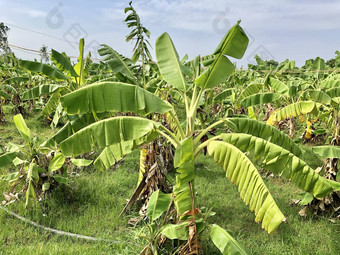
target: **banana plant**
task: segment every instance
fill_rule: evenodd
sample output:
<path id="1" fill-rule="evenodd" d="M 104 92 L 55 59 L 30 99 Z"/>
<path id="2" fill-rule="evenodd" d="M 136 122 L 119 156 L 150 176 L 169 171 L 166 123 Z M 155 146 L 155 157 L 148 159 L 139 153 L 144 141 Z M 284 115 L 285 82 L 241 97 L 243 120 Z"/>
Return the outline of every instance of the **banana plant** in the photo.
<path id="1" fill-rule="evenodd" d="M 98 113 L 103 112 L 131 112 L 140 116 L 117 116 L 98 121 L 81 129 L 60 143 L 59 148 L 64 156 L 77 156 L 99 148 L 103 149 L 94 165 L 110 165 L 132 150 L 161 136 L 175 147 L 174 166 L 176 170 L 176 183 L 173 188 L 174 204 L 177 212 L 176 223 L 168 225 L 162 234 L 170 239 L 180 239 L 184 228 L 188 238 L 182 243 L 181 253 L 190 252 L 197 255 L 199 247 L 198 242 L 202 230 L 207 228 L 213 241 L 223 254 L 245 254 L 245 252 L 228 233 L 217 225 L 201 227 L 202 217 L 195 194 L 195 159 L 203 148 L 207 148 L 208 154 L 222 166 L 228 178 L 238 187 L 241 197 L 255 214 L 257 222 L 262 222 L 262 227 L 271 234 L 286 219 L 278 207 L 258 172 L 258 167 L 262 167 L 273 173 L 289 179 L 300 188 L 311 193 L 319 199 L 333 192 L 334 183 L 320 176 L 300 158 L 301 150 L 291 139 L 273 127 L 259 121 L 246 118 L 223 118 L 203 129 L 196 127 L 197 110 L 201 99 L 205 92 L 225 81 L 233 72 L 235 67 L 227 56 L 241 59 L 245 52 L 249 41 L 239 22 L 226 33 L 214 53 L 205 70 L 192 82 L 190 74 L 181 62 L 173 42 L 167 33 L 162 34 L 156 41 L 156 53 L 157 63 L 163 80 L 182 97 L 186 114 L 185 127 L 183 128 L 174 108 L 165 101 L 140 87 L 120 82 L 104 82 L 92 84 L 65 95 L 61 99 L 62 106 L 69 115 L 84 114 L 90 111 Z M 178 132 L 174 132 L 159 122 L 144 117 L 151 113 L 171 113 Z M 212 128 L 224 124 L 233 132 L 211 137 L 203 143 L 199 142 Z"/>
<path id="2" fill-rule="evenodd" d="M 132 60 L 134 63 L 141 58 L 141 64 L 142 62 L 141 68 L 144 86 L 146 85 L 145 76 L 145 70 L 144 66 L 145 62 L 148 62 L 152 60 L 152 57 L 148 48 L 148 44 L 151 48 L 151 46 L 147 38 L 150 38 L 150 31 L 143 26 L 140 21 L 140 18 L 136 11 L 133 7 L 132 0 L 129 4 L 129 7 L 125 8 L 124 12 L 128 14 L 124 21 L 128 28 L 133 28 L 129 35 L 126 37 L 126 41 L 128 42 L 135 39 L 135 44 L 133 50 L 134 53 L 132 57 Z"/>
<path id="3" fill-rule="evenodd" d="M 28 128 L 21 114 L 13 116 L 14 123 L 25 143 L 21 145 L 10 143 L 5 147 L 5 151 L 0 156 L 0 167 L 9 166 L 11 169 L 13 165 L 17 170 L 6 175 L 0 176 L 0 180 L 8 182 L 10 185 L 10 190 L 6 193 L 4 193 L 6 203 L 10 203 L 20 199 L 23 194 L 25 194 L 26 207 L 30 206 L 33 199 L 42 197 L 42 195 L 56 187 L 57 185 L 62 184 L 68 185 L 69 181 L 67 177 L 67 168 L 72 166 L 70 160 L 66 160 L 62 154 L 41 145 L 38 137 L 33 135 L 32 131 Z M 76 166 L 88 165 L 92 162 L 80 159 L 73 159 L 71 160 Z"/>
<path id="4" fill-rule="evenodd" d="M 83 37 L 79 42 L 79 52 L 78 63 L 73 66 L 69 58 L 64 54 L 52 49 L 51 54 L 51 59 L 54 65 L 54 66 L 37 62 L 25 60 L 20 60 L 19 62 L 20 66 L 34 73 L 42 74 L 48 77 L 52 83 L 50 84 L 44 84 L 36 86 L 23 92 L 21 96 L 23 100 L 36 100 L 36 99 L 49 96 L 47 103 L 43 106 L 42 115 L 48 116 L 54 112 L 54 116 L 51 123 L 51 127 L 56 127 L 60 119 L 63 115 L 62 109 L 60 103 L 60 97 L 68 92 L 73 91 L 85 85 L 86 83 L 86 78 L 88 71 L 88 67 L 87 63 L 89 58 L 84 59 L 84 47 L 85 43 Z"/>

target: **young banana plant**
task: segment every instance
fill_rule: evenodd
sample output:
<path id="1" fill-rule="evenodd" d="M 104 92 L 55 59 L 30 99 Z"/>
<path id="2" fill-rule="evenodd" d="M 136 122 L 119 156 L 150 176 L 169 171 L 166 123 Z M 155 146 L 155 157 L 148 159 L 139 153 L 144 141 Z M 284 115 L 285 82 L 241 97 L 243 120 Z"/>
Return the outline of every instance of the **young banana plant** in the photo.
<path id="1" fill-rule="evenodd" d="M 161 234 L 170 239 L 181 239 L 183 231 L 187 233 L 186 240 L 181 247 L 181 253 L 198 254 L 198 240 L 202 229 L 208 229 L 213 242 L 223 254 L 245 254 L 245 252 L 229 234 L 217 225 L 208 225 L 203 221 L 195 194 L 195 159 L 202 148 L 207 148 L 208 154 L 221 165 L 229 179 L 238 187 L 241 198 L 255 214 L 257 222 L 262 222 L 262 227 L 271 234 L 285 219 L 266 186 L 258 171 L 260 167 L 290 180 L 300 188 L 311 193 L 319 199 L 331 193 L 334 188 L 334 183 L 321 177 L 301 159 L 301 149 L 288 137 L 273 127 L 261 122 L 246 118 L 223 118 L 202 129 L 197 129 L 195 125 L 199 103 L 204 92 L 225 81 L 235 68 L 227 56 L 240 59 L 244 54 L 249 41 L 239 22 L 226 33 L 218 46 L 204 71 L 190 83 L 192 75 L 179 60 L 179 56 L 169 35 L 165 32 L 156 40 L 156 53 L 157 63 L 163 80 L 182 97 L 186 114 L 186 126 L 183 128 L 172 106 L 155 95 L 137 86 L 119 82 L 100 82 L 81 88 L 62 97 L 61 102 L 64 109 L 69 115 L 84 114 L 88 112 L 131 112 L 140 116 L 125 116 L 111 117 L 94 123 L 81 129 L 60 143 L 59 148 L 65 156 L 77 156 L 99 148 L 103 149 L 93 165 L 98 168 L 110 165 L 134 149 L 153 140 L 159 136 L 163 137 L 175 147 L 174 166 L 176 170 L 176 183 L 173 188 L 173 197 L 177 215 L 177 224 L 166 225 Z M 144 117 L 151 113 L 171 113 L 178 131 L 174 132 L 159 122 Z M 233 132 L 211 137 L 203 143 L 199 142 L 212 128 L 224 124 Z"/>
<path id="2" fill-rule="evenodd" d="M 8 193 L 4 193 L 6 203 L 11 203 L 18 199 L 25 193 L 26 207 L 30 206 L 32 199 L 40 197 L 49 190 L 60 184 L 68 184 L 67 173 L 66 169 L 68 164 L 63 155 L 40 145 L 39 137 L 33 135 L 31 131 L 27 126 L 21 114 L 13 116 L 14 123 L 25 142 L 24 146 L 11 143 L 7 145 L 5 150 L 0 156 L 0 167 L 14 165 L 17 171 L 11 173 L 6 175 L 0 176 L 0 180 L 8 182 L 11 187 Z M 82 159 L 72 159 L 71 161 L 77 165 L 86 164 L 86 163 L 90 164 L 92 162 L 87 162 Z"/>

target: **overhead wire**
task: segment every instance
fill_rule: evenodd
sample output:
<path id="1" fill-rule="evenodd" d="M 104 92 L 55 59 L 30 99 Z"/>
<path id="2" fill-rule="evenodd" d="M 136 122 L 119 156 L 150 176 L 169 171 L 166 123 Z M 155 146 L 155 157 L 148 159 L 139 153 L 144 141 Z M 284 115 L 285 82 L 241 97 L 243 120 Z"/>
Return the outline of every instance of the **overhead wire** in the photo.
<path id="1" fill-rule="evenodd" d="M 4 24 L 15 27 L 16 28 L 26 31 L 27 31 L 39 34 L 53 38 L 57 40 L 62 41 L 69 43 L 71 43 L 77 45 L 80 43 L 70 41 L 63 39 L 60 38 L 43 32 L 37 31 L 30 29 L 24 28 L 10 23 L 4 22 L 3 22 Z"/>
<path id="2" fill-rule="evenodd" d="M 0 44 L 13 48 L 14 48 L 23 52 L 27 53 L 38 54 L 38 55 L 46 53 L 47 52 L 26 48 L 24 47 L 11 44 L 0 42 Z M 103 59 L 95 58 L 91 58 L 91 60 L 95 60 L 100 61 Z M 79 57 L 75 56 L 68 56 L 66 57 L 73 58 L 77 59 Z M 52 52 L 48 52 L 47 53 L 51 53 Z"/>

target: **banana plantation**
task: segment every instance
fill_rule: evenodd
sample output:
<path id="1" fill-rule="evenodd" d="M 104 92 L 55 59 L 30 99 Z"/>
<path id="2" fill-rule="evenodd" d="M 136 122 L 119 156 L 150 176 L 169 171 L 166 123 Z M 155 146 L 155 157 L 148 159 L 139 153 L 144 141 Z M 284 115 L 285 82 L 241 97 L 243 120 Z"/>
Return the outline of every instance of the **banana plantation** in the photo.
<path id="1" fill-rule="evenodd" d="M 200 55 L 192 59 L 178 54 L 175 42 L 167 32 L 161 34 L 153 45 L 149 42 L 151 33 L 141 22 L 139 15 L 131 4 L 125 10 L 125 24 L 129 30 L 126 40 L 134 46 L 131 56 L 124 56 L 108 45 L 102 44 L 98 50 L 100 61 L 85 52 L 86 40 L 79 39 L 79 58 L 74 60 L 59 49 L 52 49 L 47 62 L 20 59 L 8 50 L 1 55 L 0 112 L 0 191 L 0 254 L 299 254 L 340 254 L 340 174 L 338 160 L 340 156 L 340 72 L 340 52 L 332 64 L 319 57 L 307 61 L 303 67 L 296 67 L 294 61 L 272 62 L 255 57 L 256 63 L 240 70 L 233 61 L 243 58 L 250 40 L 239 21 L 227 31 L 210 55 Z"/>

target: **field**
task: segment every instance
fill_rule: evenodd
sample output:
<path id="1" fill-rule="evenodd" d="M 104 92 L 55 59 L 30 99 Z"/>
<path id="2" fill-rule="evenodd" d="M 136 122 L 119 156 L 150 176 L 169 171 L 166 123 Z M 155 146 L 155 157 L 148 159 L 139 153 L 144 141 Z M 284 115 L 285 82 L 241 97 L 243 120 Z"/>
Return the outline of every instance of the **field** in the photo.
<path id="1" fill-rule="evenodd" d="M 145 242 L 137 237 L 140 227 L 134 228 L 128 225 L 128 219 L 136 216 L 136 211 L 120 217 L 120 212 L 134 190 L 138 176 L 138 153 L 134 152 L 126 157 L 123 164 L 116 168 L 101 172 L 90 168 L 79 171 L 77 175 L 71 178 L 73 190 L 57 189 L 46 199 L 37 203 L 32 210 L 27 211 L 24 206 L 24 201 L 12 204 L 7 208 L 42 225 L 68 232 L 111 240 L 118 241 L 118 244 L 98 241 L 86 241 L 54 234 L 29 225 L 1 210 L 0 215 L 1 228 L 0 237 L 1 254 L 136 254 L 142 249 Z M 235 186 L 225 179 L 223 171 L 210 159 L 201 154 L 196 164 L 197 170 L 197 194 L 200 199 L 200 203 L 216 212 L 215 220 L 232 233 L 237 240 L 253 254 L 336 254 L 339 246 L 340 224 L 331 222 L 329 217 L 325 216 L 316 217 L 310 216 L 306 218 L 300 217 L 298 213 L 302 206 L 291 206 L 292 200 L 298 198 L 301 192 L 288 182 L 276 177 L 267 179 L 266 183 L 272 192 L 288 220 L 276 233 L 269 235 L 262 231 L 259 224 L 255 224 L 253 215 L 242 202 Z M 2 139 L 7 142 L 15 140 L 17 130 L 11 120 L 10 109 L 5 109 L 8 122 L 1 126 Z M 27 124 L 34 132 L 47 136 L 51 134 L 51 129 L 36 119 L 38 115 L 27 118 Z M 205 254 L 214 254 L 218 253 L 215 247 L 204 240 Z M 321 159 L 315 159 L 316 155 L 308 150 L 314 168 L 322 164 Z M 8 189 L 6 183 L 1 183 L 1 193 Z M 6 173 L 7 169 L 2 169 L 2 174 Z M 173 174 L 168 178 L 173 178 Z"/>
<path id="2" fill-rule="evenodd" d="M 20 59 L 10 50 L 7 40 L 8 27 L 0 23 L 1 46 L 0 63 L 0 190 L 2 194 L 0 210 L 0 254 L 108 254 L 175 255 L 222 254 L 338 254 L 340 245 L 340 174 L 338 161 L 340 157 L 340 51 L 334 58 L 327 61 L 319 57 L 307 60 L 304 66 L 298 68 L 293 61 L 288 59 L 280 63 L 273 60 L 264 60 L 255 54 L 255 63 L 239 69 L 233 59 L 242 59 L 251 41 L 239 21 L 228 30 L 212 54 L 189 59 L 188 55 L 180 57 L 169 34 L 165 32 L 158 37 L 154 45 L 155 59 L 151 53 L 150 31 L 142 25 L 140 17 L 130 2 L 125 11 L 125 23 L 130 31 L 125 40 L 134 44 L 132 57 L 125 57 L 105 43 L 98 48 L 99 60 L 87 52 L 84 38 L 79 39 L 79 56 L 74 58 L 56 48 L 47 53 L 46 45 L 39 51 L 41 61 Z"/>

